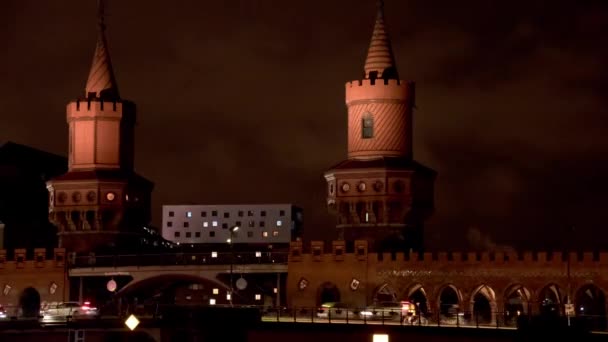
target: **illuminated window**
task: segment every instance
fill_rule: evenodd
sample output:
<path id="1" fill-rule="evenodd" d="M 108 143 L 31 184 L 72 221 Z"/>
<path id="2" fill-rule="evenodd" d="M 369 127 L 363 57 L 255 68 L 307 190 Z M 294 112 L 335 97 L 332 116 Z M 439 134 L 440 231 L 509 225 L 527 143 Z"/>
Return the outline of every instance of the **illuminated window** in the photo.
<path id="1" fill-rule="evenodd" d="M 217 258 L 217 253 L 218 252 L 214 251 L 211 253 L 211 257 L 213 258 Z"/>
<path id="2" fill-rule="evenodd" d="M 209 299 L 209 303 L 210 305 L 214 305 L 216 304 L 216 300 L 214 298 L 210 298 L 212 299 Z"/>
<path id="3" fill-rule="evenodd" d="M 277 220 L 276 225 L 278 227 L 282 226 L 282 221 L 281 220 Z"/>
<path id="4" fill-rule="evenodd" d="M 279 236 L 279 232 L 277 231 L 273 231 L 273 237 L 275 237 Z"/>
<path id="5" fill-rule="evenodd" d="M 369 222 L 369 212 L 366 212 L 365 215 L 365 222 Z"/>
<path id="6" fill-rule="evenodd" d="M 261 300 L 261 295 L 259 294 L 255 294 L 255 300 Z"/>
<path id="7" fill-rule="evenodd" d="M 203 227 L 208 227 L 208 222 L 204 221 L 206 222 L 203 222 Z"/>
<path id="8" fill-rule="evenodd" d="M 262 234 L 263 237 L 268 237 L 268 232 L 267 231 L 263 231 Z"/>
<path id="9" fill-rule="evenodd" d="M 218 222 L 216 221 L 212 221 L 212 225 L 213 227 L 217 227 L 218 226 Z"/>
<path id="10" fill-rule="evenodd" d="M 190 218 L 192 217 L 192 212 L 188 211 L 186 214 L 187 217 Z"/>
<path id="11" fill-rule="evenodd" d="M 213 294 L 215 295 L 219 294 L 219 289 L 217 288 L 213 288 Z"/>
<path id="12" fill-rule="evenodd" d="M 364 139 L 373 138 L 373 125 L 374 125 L 373 121 L 373 117 L 369 114 L 363 118 L 362 121 L 362 138 Z"/>

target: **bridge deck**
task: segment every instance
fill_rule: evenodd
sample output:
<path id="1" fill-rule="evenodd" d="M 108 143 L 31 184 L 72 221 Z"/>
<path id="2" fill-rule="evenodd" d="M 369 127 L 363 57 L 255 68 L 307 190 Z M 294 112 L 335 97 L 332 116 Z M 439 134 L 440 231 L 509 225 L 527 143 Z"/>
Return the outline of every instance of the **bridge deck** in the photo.
<path id="1" fill-rule="evenodd" d="M 216 265 L 165 265 L 143 266 L 127 266 L 93 267 L 85 267 L 73 268 L 69 270 L 69 277 L 76 277 L 105 276 L 130 275 L 137 273 L 169 273 L 173 272 L 184 273 L 188 273 L 201 271 L 219 273 L 230 273 L 230 265 Z M 233 264 L 233 273 L 287 273 L 288 269 L 287 264 L 282 264 L 275 263 L 273 264 Z"/>

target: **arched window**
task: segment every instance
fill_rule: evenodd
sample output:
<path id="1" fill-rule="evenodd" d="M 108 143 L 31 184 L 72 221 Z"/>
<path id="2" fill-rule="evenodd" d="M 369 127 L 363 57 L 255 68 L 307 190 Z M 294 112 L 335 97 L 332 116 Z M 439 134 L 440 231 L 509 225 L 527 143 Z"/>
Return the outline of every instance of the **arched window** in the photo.
<path id="1" fill-rule="evenodd" d="M 362 138 L 365 139 L 373 138 L 373 133 L 374 135 L 373 129 L 374 124 L 372 115 L 369 113 L 363 117 L 362 122 Z"/>

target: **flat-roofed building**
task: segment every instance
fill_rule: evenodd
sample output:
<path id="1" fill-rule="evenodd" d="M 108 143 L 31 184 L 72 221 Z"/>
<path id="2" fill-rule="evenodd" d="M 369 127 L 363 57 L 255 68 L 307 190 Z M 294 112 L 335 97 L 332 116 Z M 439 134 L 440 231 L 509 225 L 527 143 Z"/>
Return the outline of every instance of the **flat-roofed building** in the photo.
<path id="1" fill-rule="evenodd" d="M 240 204 L 236 205 L 164 205 L 162 217 L 162 236 L 167 240 L 182 244 L 208 244 L 219 243 L 224 244 L 232 237 L 234 244 L 286 244 L 299 237 L 302 225 L 302 209 L 290 204 Z M 239 229 L 231 234 L 231 227 L 239 226 Z"/>

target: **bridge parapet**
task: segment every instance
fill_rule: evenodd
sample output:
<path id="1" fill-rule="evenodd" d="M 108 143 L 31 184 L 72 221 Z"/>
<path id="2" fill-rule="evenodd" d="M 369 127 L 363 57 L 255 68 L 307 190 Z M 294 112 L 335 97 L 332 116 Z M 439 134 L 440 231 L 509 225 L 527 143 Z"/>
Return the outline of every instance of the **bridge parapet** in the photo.
<path id="1" fill-rule="evenodd" d="M 28 270 L 44 268 L 56 269 L 57 268 L 62 269 L 65 265 L 65 259 L 66 251 L 62 248 L 55 248 L 53 251 L 52 258 L 47 258 L 47 249 L 43 248 L 35 248 L 33 258 L 28 258 L 26 249 L 15 249 L 12 254 L 12 258 L 7 258 L 7 250 L 0 250 L 0 272 L 10 272 L 22 270 Z"/>
<path id="2" fill-rule="evenodd" d="M 368 252 L 368 242 L 363 240 L 356 240 L 354 244 L 354 250 L 349 251 L 344 241 L 332 241 L 330 251 L 326 250 L 324 241 L 311 241 L 310 249 L 306 249 L 301 242 L 292 242 L 290 246 L 289 262 L 299 262 L 314 261 L 321 262 L 334 261 L 338 262 L 348 260 L 368 261 L 380 265 L 388 265 L 396 263 L 404 265 L 432 267 L 437 266 L 469 266 L 473 265 L 504 266 L 514 265 L 547 266 L 563 265 L 570 259 L 571 265 L 595 267 L 600 266 L 608 266 L 608 252 L 589 251 L 585 252 L 539 251 L 527 251 L 523 252 L 513 251 L 479 252 L 445 252 L 441 251 L 420 253 L 390 252 Z"/>

